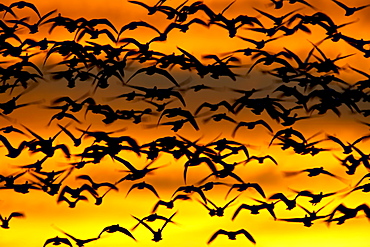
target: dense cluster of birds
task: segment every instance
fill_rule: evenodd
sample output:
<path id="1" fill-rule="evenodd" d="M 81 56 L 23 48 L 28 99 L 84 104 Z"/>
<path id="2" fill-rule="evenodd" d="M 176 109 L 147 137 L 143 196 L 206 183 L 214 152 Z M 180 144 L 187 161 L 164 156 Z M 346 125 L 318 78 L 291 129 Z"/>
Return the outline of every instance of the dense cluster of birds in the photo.
<path id="1" fill-rule="evenodd" d="M 75 208 L 80 201 L 94 201 L 97 207 L 111 191 L 123 191 L 122 184 L 131 184 L 126 193 L 126 197 L 135 190 L 150 190 L 157 199 L 148 215 L 142 218 L 132 215 L 138 224 L 129 229 L 118 224 L 105 227 L 91 239 L 79 239 L 61 229 L 56 229 L 66 236 L 46 239 L 43 246 L 60 244 L 81 246 L 100 239 L 102 234 L 120 232 L 136 241 L 134 230 L 141 225 L 153 234 L 153 242 L 161 241 L 164 227 L 175 223 L 176 215 L 182 213 L 173 209 L 179 201 L 190 200 L 203 206 L 210 216 L 222 217 L 233 203 L 240 203 L 230 219 L 233 220 L 246 209 L 253 215 L 267 209 L 273 220 L 300 223 L 309 228 L 316 221 L 341 224 L 360 215 L 370 218 L 370 208 L 365 202 L 355 207 L 347 207 L 344 202 L 334 205 L 334 200 L 355 193 L 370 191 L 369 172 L 353 185 L 348 181 L 362 168 L 370 171 L 370 156 L 359 147 L 370 138 L 370 132 L 350 142 L 327 132 L 322 139 L 314 141 L 322 132 L 309 137 L 294 127 L 297 122 L 332 113 L 339 119 L 344 112 L 364 118 L 370 115 L 369 102 L 370 74 L 352 66 L 340 67 L 337 62 L 355 55 L 351 54 L 330 58 L 319 46 L 324 42 L 343 42 L 354 49 L 365 59 L 370 57 L 369 41 L 342 33 L 341 28 L 356 22 L 350 21 L 339 25 L 329 16 L 304 0 L 271 0 L 267 11 L 253 7 L 256 17 L 242 14 L 232 18 L 225 17 L 235 1 L 231 2 L 219 13 L 202 1 L 185 2 L 173 8 L 161 0 L 151 6 L 139 1 L 128 0 L 130 4 L 146 9 L 149 15 L 164 14 L 170 23 L 163 32 L 146 21 L 132 21 L 119 29 L 106 19 L 69 18 L 54 10 L 42 15 L 33 3 L 21 1 L 8 5 L 0 4 L 0 10 L 3 14 L 0 24 L 0 53 L 4 60 L 0 67 L 0 143 L 0 152 L 5 153 L 1 163 L 25 155 L 40 154 L 42 158 L 30 164 L 16 166 L 17 172 L 10 174 L 0 174 L 0 188 L 24 194 L 40 191 L 56 198 L 56 203 Z M 234 140 L 243 127 L 248 130 L 261 129 L 271 136 L 267 145 L 280 147 L 291 155 L 306 155 L 311 158 L 321 153 L 333 152 L 347 177 L 340 176 L 322 167 L 315 167 L 293 171 L 281 171 L 285 177 L 294 176 L 304 173 L 309 177 L 326 175 L 341 182 L 345 187 L 329 193 L 307 189 L 300 191 L 294 190 L 289 194 L 276 191 L 267 197 L 263 187 L 258 183 L 246 181 L 237 171 L 236 167 L 252 162 L 263 164 L 270 162 L 278 167 L 283 162 L 272 155 L 253 155 L 251 145 Z M 179 31 L 185 33 L 195 25 L 201 25 L 207 30 L 216 26 L 226 30 L 228 37 L 245 41 L 245 48 L 197 57 L 179 46 L 171 55 L 150 49 L 153 42 L 167 42 L 168 34 Z M 183 160 L 183 185 L 175 189 L 170 200 L 164 200 L 154 184 L 144 182 L 148 174 L 160 173 L 160 166 L 151 167 L 163 155 L 169 156 L 175 161 Z M 326 35 L 316 43 L 307 41 L 309 48 L 304 58 L 285 47 L 276 53 L 266 51 L 265 46 L 300 32 L 310 34 L 321 29 Z M 50 112 L 48 123 L 40 123 L 40 127 L 55 127 L 55 135 L 45 137 L 12 117 L 15 112 L 37 105 Z M 55 98 L 28 102 L 26 97 L 38 89 L 46 80 L 65 85 L 71 90 L 84 84 L 88 92 L 77 98 L 61 95 Z M 107 157 L 124 166 L 128 174 L 115 181 L 96 182 L 89 174 L 82 173 L 85 167 L 99 164 Z M 187 137 L 182 129 L 186 126 L 195 132 L 206 132 L 206 127 L 221 121 L 231 127 L 231 138 L 219 137 L 209 142 Z M 133 136 L 119 134 L 132 124 L 140 124 L 145 128 L 163 128 L 170 125 L 172 135 L 142 142 Z M 200 94 L 211 90 L 237 96 L 232 99 L 223 98 L 220 102 L 200 102 L 195 109 L 189 109 L 186 93 Z M 191 84 L 192 80 L 178 81 L 173 70 L 190 74 L 195 72 L 200 80 L 209 76 L 218 83 L 234 81 L 236 86 L 220 88 L 209 84 Z M 271 86 L 245 89 L 238 88 L 237 83 L 254 74 L 260 66 L 264 76 L 271 81 Z M 220 235 L 225 235 L 233 241 L 240 233 L 254 244 L 253 231 L 242 229 L 236 231 L 221 228 L 209 236 L 208 245 Z M 113 80 L 122 83 L 122 90 L 115 95 L 110 95 L 102 103 L 94 94 L 111 86 Z M 73 159 L 66 168 L 50 171 L 46 164 L 55 160 L 55 152 L 62 152 L 68 160 Z M 339 1 L 332 0 L 333 7 L 344 9 L 343 17 L 356 15 L 358 11 L 365 11 L 370 5 L 350 7 Z M 285 204 L 288 211 L 300 207 L 301 213 L 291 218 L 280 217 L 274 210 L 276 204 Z M 219 206 L 210 199 L 214 187 L 226 187 L 225 205 Z M 135 29 L 157 33 L 148 42 L 142 43 L 129 35 Z M 189 185 L 188 173 L 195 174 L 200 165 L 210 170 L 208 175 Z M 56 41 L 49 38 L 59 29 L 64 29 L 74 37 L 70 40 Z M 0 216 L 2 228 L 7 229 L 12 218 L 23 217 L 28 213 L 24 212 L 13 212 L 7 217 Z M 363 80 L 353 82 L 341 79 L 340 74 L 345 70 L 364 76 Z M 141 75 L 159 75 L 146 86 L 135 85 L 135 77 Z M 145 157 L 147 162 L 144 166 L 128 161 L 122 152 L 129 152 L 139 157 Z M 251 188 L 260 196 L 252 199 L 255 203 L 244 202 L 239 195 Z M 274 16 L 273 11 L 292 4 L 302 7 L 280 16 Z M 124 109 L 115 107 L 117 101 L 136 103 L 141 109 Z M 245 32 L 265 34 L 266 39 L 258 40 L 247 38 Z M 41 33 L 48 31 L 48 36 L 37 40 L 23 36 Z M 33 17 L 20 17 L 23 7 L 35 12 Z M 122 129 L 112 130 L 109 125 L 126 119 Z M 106 124 L 105 130 L 93 130 L 95 120 Z M 75 180 L 83 182 L 78 188 L 66 183 L 76 174 Z M 164 221 L 163 226 L 156 231 L 149 224 L 154 221 Z M 158 207 L 169 209 L 170 217 L 157 214 Z M 248 121 L 242 116 L 247 111 L 259 120 Z M 48 65 L 49 59 L 58 55 L 61 60 L 56 64 Z M 139 69 L 127 76 L 132 65 L 140 65 Z M 308 201 L 314 209 L 302 206 L 299 201 Z M 107 36 L 109 43 L 99 43 L 101 36 Z M 245 72 L 244 58 L 252 62 Z M 366 121 L 359 121 L 358 125 L 370 126 Z M 264 22 L 266 18 L 274 23 L 269 26 Z M 97 115 L 91 123 L 85 119 Z M 331 212 L 319 214 L 325 208 Z M 163 87 L 164 83 L 169 83 L 172 87 Z M 327 203 L 322 203 L 327 198 L 333 198 Z M 302 9 L 313 13 L 304 14 Z M 65 142 L 58 141 L 63 135 Z M 233 198 L 227 199 L 233 193 Z"/>

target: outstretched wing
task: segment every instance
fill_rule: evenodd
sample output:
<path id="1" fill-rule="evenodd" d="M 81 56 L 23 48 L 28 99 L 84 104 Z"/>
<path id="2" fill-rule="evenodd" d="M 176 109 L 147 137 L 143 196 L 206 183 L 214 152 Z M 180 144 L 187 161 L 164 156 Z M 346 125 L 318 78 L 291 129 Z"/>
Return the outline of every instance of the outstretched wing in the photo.
<path id="1" fill-rule="evenodd" d="M 236 232 L 234 233 L 239 234 L 244 234 L 252 243 L 256 244 L 256 242 L 252 235 L 247 231 L 245 229 L 241 229 Z"/>
<path id="2" fill-rule="evenodd" d="M 222 229 L 221 229 L 217 231 L 211 236 L 212 237 L 208 240 L 207 244 L 209 244 L 220 234 L 228 235 L 228 232 Z"/>

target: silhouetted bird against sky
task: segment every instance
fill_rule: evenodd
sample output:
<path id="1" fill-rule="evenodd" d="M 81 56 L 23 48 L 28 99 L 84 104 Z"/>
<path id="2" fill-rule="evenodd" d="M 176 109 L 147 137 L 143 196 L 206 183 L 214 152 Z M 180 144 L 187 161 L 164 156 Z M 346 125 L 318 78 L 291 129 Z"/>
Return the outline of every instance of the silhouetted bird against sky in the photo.
<path id="1" fill-rule="evenodd" d="M 236 231 L 228 231 L 221 229 L 217 231 L 211 236 L 212 237 L 208 240 L 207 244 L 210 244 L 213 240 L 214 242 L 215 238 L 219 236 L 220 234 L 228 236 L 229 239 L 232 240 L 236 240 L 236 236 L 240 234 L 244 235 L 244 236 L 254 244 L 256 244 L 256 242 L 252 235 L 247 231 L 245 229 L 241 229 Z"/>
<path id="2" fill-rule="evenodd" d="M 8 229 L 9 227 L 9 221 L 14 217 L 24 217 L 26 216 L 22 213 L 18 212 L 13 212 L 7 217 L 3 217 L 1 214 L 0 217 L 1 224 L 0 227 L 1 227 L 5 229 Z"/>
<path id="3" fill-rule="evenodd" d="M 179 194 L 174 197 L 174 198 L 169 201 L 167 201 L 159 200 L 155 205 L 152 210 L 152 213 L 156 212 L 157 208 L 161 205 L 166 207 L 168 209 L 172 209 L 174 206 L 174 202 L 178 200 L 191 200 L 191 199 L 188 195 L 180 194 Z"/>
<path id="4" fill-rule="evenodd" d="M 212 216 L 216 216 L 220 217 L 224 216 L 224 212 L 227 207 L 231 205 L 231 203 L 235 201 L 238 197 L 239 195 L 233 198 L 233 199 L 229 201 L 222 207 L 217 206 L 216 204 L 207 198 L 207 202 L 209 202 L 212 206 L 213 207 L 208 206 L 209 204 L 208 205 L 200 201 L 199 202 L 209 211 L 209 215 Z"/>
<path id="5" fill-rule="evenodd" d="M 265 194 L 261 186 L 257 183 L 242 183 L 238 184 L 233 184 L 227 193 L 226 196 L 227 197 L 233 189 L 235 189 L 239 192 L 241 192 L 247 190 L 248 188 L 252 188 L 256 190 L 263 198 L 266 198 Z"/>
<path id="6" fill-rule="evenodd" d="M 186 110 L 184 110 L 181 107 L 177 108 L 168 108 L 163 111 L 160 116 L 158 120 L 158 125 L 163 116 L 165 116 L 169 118 L 174 118 L 172 117 L 180 116 L 185 117 L 194 128 L 195 130 L 199 130 L 199 127 L 196 121 L 194 116 L 192 115 L 190 111 Z"/>
<path id="7" fill-rule="evenodd" d="M 89 175 L 79 175 L 75 178 L 89 181 L 91 183 L 91 187 L 95 190 L 97 190 L 101 187 L 107 187 L 111 189 L 113 189 L 117 191 L 118 189 L 114 184 L 107 182 L 98 183 L 93 180 Z"/>
<path id="8" fill-rule="evenodd" d="M 291 210 L 297 206 L 296 202 L 297 198 L 301 195 L 299 193 L 292 199 L 288 199 L 284 194 L 279 192 L 274 194 L 268 198 L 269 200 L 272 199 L 279 199 L 279 201 L 283 201 L 286 205 L 287 206 L 287 210 Z"/>
<path id="9" fill-rule="evenodd" d="M 134 216 L 133 217 L 137 220 L 149 230 L 153 233 L 153 237 L 152 241 L 156 242 L 160 242 L 158 241 L 162 240 L 162 232 L 167 224 L 169 223 L 176 214 L 178 212 L 175 212 L 167 219 L 161 228 L 160 228 L 156 231 L 145 222 Z"/>
<path id="10" fill-rule="evenodd" d="M 70 239 L 65 238 L 61 238 L 57 236 L 56 237 L 47 239 L 44 244 L 43 247 L 44 247 L 50 244 L 57 245 L 59 245 L 64 244 L 69 246 L 72 247 L 72 243 L 68 240 Z"/>
<path id="11" fill-rule="evenodd" d="M 235 137 L 236 131 L 241 127 L 247 127 L 249 129 L 253 129 L 259 124 L 263 126 L 268 130 L 271 132 L 273 132 L 272 128 L 268 124 L 267 122 L 261 119 L 262 120 L 258 120 L 249 122 L 240 121 L 234 129 L 232 133 L 232 136 Z"/>
<path id="12" fill-rule="evenodd" d="M 16 1 L 18 2 L 14 2 L 8 6 L 10 7 L 8 8 L 15 8 L 22 9 L 26 7 L 31 9 L 37 14 L 40 19 L 41 17 L 41 16 L 36 6 L 32 3 L 31 3 L 24 1 Z"/>
<path id="13" fill-rule="evenodd" d="M 155 196 L 159 198 L 159 196 L 153 185 L 149 184 L 144 181 L 143 182 L 137 183 L 132 185 L 128 191 L 126 195 L 126 198 L 130 192 L 134 189 L 136 188 L 141 190 L 146 188 L 150 190 L 150 191 L 154 193 Z"/>
<path id="14" fill-rule="evenodd" d="M 278 165 L 277 161 L 270 155 L 266 155 L 264 156 L 252 156 L 247 159 L 245 163 L 248 163 L 253 160 L 256 160 L 260 163 L 258 164 L 262 164 L 263 163 L 265 159 L 269 159 L 276 165 Z"/>
<path id="15" fill-rule="evenodd" d="M 345 16 L 350 16 L 354 14 L 356 12 L 365 8 L 369 7 L 370 5 L 370 4 L 364 5 L 357 7 L 350 7 L 341 2 L 336 0 L 331 0 L 335 3 L 340 7 L 344 9 L 345 11 Z"/>
<path id="16" fill-rule="evenodd" d="M 0 135 L 0 140 L 4 145 L 7 150 L 8 150 L 8 154 L 5 155 L 11 158 L 15 158 L 19 156 L 24 148 L 27 147 L 28 147 L 29 142 L 27 141 L 23 141 L 19 144 L 18 148 L 16 148 L 11 145 L 6 137 L 2 135 Z"/>
<path id="17" fill-rule="evenodd" d="M 305 227 L 311 227 L 313 223 L 314 219 L 315 220 L 323 219 L 329 216 L 327 215 L 320 215 L 322 216 L 317 215 L 323 208 L 327 206 L 327 204 L 325 205 L 319 209 L 312 212 L 303 207 L 299 205 L 298 206 L 303 209 L 306 213 L 304 217 L 302 218 L 286 218 L 276 219 L 279 220 L 288 222 L 292 222 L 303 223 Z"/>
<path id="18" fill-rule="evenodd" d="M 297 193 L 297 197 L 298 195 L 300 196 L 309 197 L 312 199 L 309 202 L 314 206 L 321 202 L 322 199 L 326 197 L 332 196 L 338 193 L 338 192 L 325 193 L 321 192 L 317 194 L 315 194 L 312 192 L 308 190 L 298 191 L 296 191 L 292 190 Z"/>
<path id="19" fill-rule="evenodd" d="M 29 29 L 29 33 L 32 34 L 38 33 L 39 31 L 39 27 L 44 24 L 46 18 L 47 18 L 57 11 L 58 10 L 53 10 L 42 16 L 36 23 L 32 24 L 31 25 L 28 21 L 29 18 L 28 17 L 17 20 L 9 20 L 6 22 L 13 23 L 19 25 L 24 26 Z"/>
<path id="20" fill-rule="evenodd" d="M 264 209 L 268 210 L 272 217 L 276 220 L 276 216 L 274 210 L 275 205 L 277 202 L 268 203 L 254 199 L 255 200 L 261 204 L 255 204 L 251 205 L 243 203 L 238 208 L 234 213 L 232 217 L 232 219 L 233 221 L 243 208 L 244 209 L 250 210 L 250 213 L 255 215 L 260 213 L 259 211 L 263 209 Z"/>
<path id="21" fill-rule="evenodd" d="M 304 172 L 308 172 L 308 176 L 310 177 L 317 176 L 321 174 L 325 174 L 338 179 L 343 182 L 346 182 L 346 180 L 342 178 L 341 177 L 334 174 L 325 170 L 324 167 L 318 167 L 314 168 L 310 168 L 299 171 L 284 172 L 284 175 L 287 176 L 292 176 L 297 175 Z"/>
<path id="22" fill-rule="evenodd" d="M 64 234 L 70 238 L 75 242 L 78 247 L 84 247 L 85 245 L 86 244 L 99 239 L 99 237 L 92 238 L 86 239 L 79 239 L 66 232 L 62 231 L 64 230 L 58 229 L 60 231 Z"/>
<path id="23" fill-rule="evenodd" d="M 327 220 L 325 221 L 329 224 L 336 221 L 338 225 L 344 224 L 343 223 L 347 220 L 356 217 L 359 211 L 363 211 L 368 219 L 370 218 L 370 209 L 368 205 L 364 203 L 354 208 L 350 208 L 343 205 L 345 204 L 341 204 L 336 207 L 329 216 Z M 335 219 L 334 217 L 337 211 L 343 214 Z"/>
<path id="24" fill-rule="evenodd" d="M 117 156 L 113 156 L 113 158 L 121 163 L 128 168 L 130 173 L 115 183 L 117 184 L 125 180 L 130 180 L 132 181 L 140 179 L 144 177 L 151 172 L 159 168 L 159 167 L 152 168 L 148 168 L 152 163 L 152 162 L 148 164 L 142 169 L 138 169 L 134 167 L 131 163 Z"/>
<path id="25" fill-rule="evenodd" d="M 104 232 L 111 233 L 120 232 L 128 236 L 134 240 L 137 241 L 130 231 L 127 229 L 123 227 L 119 226 L 119 224 L 114 225 L 108 226 L 103 229 L 98 236 L 99 239 Z"/>
<path id="26" fill-rule="evenodd" d="M 135 229 L 140 225 L 142 221 L 153 222 L 157 220 L 170 221 L 168 222 L 176 224 L 175 222 L 164 216 L 160 215 L 156 214 L 158 213 L 153 213 L 141 219 L 131 230 L 131 231 Z"/>

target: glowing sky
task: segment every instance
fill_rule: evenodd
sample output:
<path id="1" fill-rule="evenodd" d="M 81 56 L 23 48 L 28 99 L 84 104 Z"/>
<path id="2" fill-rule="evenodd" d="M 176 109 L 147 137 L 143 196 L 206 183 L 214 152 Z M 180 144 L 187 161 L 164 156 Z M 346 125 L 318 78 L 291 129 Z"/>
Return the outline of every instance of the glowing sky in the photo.
<path id="1" fill-rule="evenodd" d="M 112 133 L 113 137 L 130 136 L 141 146 L 162 137 L 170 136 L 183 137 L 200 145 L 204 145 L 223 138 L 244 144 L 251 156 L 271 155 L 279 165 L 267 160 L 262 165 L 255 160 L 236 166 L 234 172 L 246 182 L 258 183 L 268 197 L 280 191 L 292 199 L 297 193 L 293 191 L 309 190 L 313 192 L 336 193 L 313 207 L 307 197 L 298 197 L 297 203 L 311 211 L 326 205 L 318 214 L 329 215 L 340 203 L 351 209 L 367 202 L 367 194 L 359 190 L 346 195 L 368 171 L 361 164 L 354 175 L 348 175 L 338 159 L 344 159 L 347 155 L 337 143 L 327 139 L 327 135 L 335 136 L 345 143 L 351 143 L 361 136 L 369 135 L 369 127 L 361 122 L 368 122 L 367 117 L 344 106 L 338 107 L 341 117 L 330 111 L 322 115 L 315 111 L 308 113 L 303 109 L 292 110 L 300 116 L 311 116 L 290 126 L 285 126 L 271 118 L 265 111 L 258 116 L 245 107 L 236 115 L 221 107 L 214 112 L 204 108 L 195 118 L 201 130 L 197 130 L 187 123 L 176 133 L 167 125 L 157 125 L 161 112 L 145 116 L 142 123 L 135 124 L 130 120 L 118 120 L 108 124 L 103 123 L 104 116 L 83 110 L 73 114 L 81 123 L 66 118 L 50 120 L 59 110 L 49 108 L 55 99 L 64 96 L 74 99 L 92 97 L 97 104 L 108 105 L 113 109 L 138 110 L 150 108 L 155 112 L 154 106 L 138 97 L 132 101 L 112 97 L 139 90 L 129 86 L 169 88 L 179 91 L 186 102 L 184 107 L 177 98 L 165 108 L 181 107 L 193 113 L 203 102 L 216 103 L 225 100 L 231 104 L 242 95 L 232 89 L 250 90 L 254 88 L 262 90 L 253 95 L 254 98 L 279 98 L 286 108 L 294 106 L 296 99 L 273 91 L 280 85 L 298 86 L 296 82 L 283 83 L 277 78 L 262 71 L 271 71 L 282 64 L 267 65 L 259 64 L 247 75 L 248 68 L 257 60 L 234 51 L 248 48 L 255 49 L 254 45 L 237 37 L 229 38 L 227 30 L 214 24 L 207 27 L 193 23 L 186 33 L 173 29 L 165 42 L 152 42 L 150 49 L 166 54 L 182 54 L 178 46 L 193 55 L 206 65 L 215 61 L 201 57 L 212 54 L 222 58 L 232 55 L 240 61 L 229 63 L 238 67 L 231 69 L 237 76 L 235 81 L 226 75 L 215 79 L 207 75 L 201 78 L 195 70 L 181 70 L 178 65 L 166 70 L 180 83 L 180 89 L 162 75 L 137 74 L 126 86 L 128 78 L 141 68 L 155 64 L 156 59 L 140 63 L 129 58 L 122 83 L 115 77 L 109 78 L 109 87 L 102 89 L 93 84 L 93 80 L 77 81 L 75 88 L 68 88 L 66 79 L 52 80 L 52 73 L 67 68 L 56 64 L 67 58 L 53 53 L 43 65 L 47 51 L 41 51 L 36 48 L 25 50 L 22 55 L 41 52 L 29 59 L 43 70 L 44 76 L 27 91 L 20 86 L 0 94 L 0 103 L 4 103 L 19 95 L 19 104 L 32 103 L 0 118 L 0 129 L 11 125 L 27 134 L 0 132 L 15 148 L 24 140 L 30 141 L 35 138 L 26 128 L 45 138 L 53 137 L 60 129 L 57 124 L 65 126 L 76 136 L 82 133 L 75 128 L 102 131 L 126 130 Z M 159 168 L 138 181 L 123 181 L 117 185 L 118 191 L 110 191 L 99 206 L 94 205 L 94 198 L 87 192 L 82 193 L 89 199 L 77 203 L 76 208 L 69 208 L 66 202 L 57 203 L 57 195 L 51 196 L 41 190 L 32 190 L 24 195 L 6 187 L 0 179 L 0 214 L 5 218 L 12 212 L 23 212 L 24 218 L 12 218 L 9 229 L 0 228 L 0 246 L 43 246 L 46 240 L 56 236 L 67 238 L 60 229 L 78 238 L 85 239 L 97 237 L 104 227 L 117 224 L 130 230 L 137 222 L 132 216 L 142 218 L 149 215 L 159 199 L 169 201 L 179 186 L 194 185 L 210 174 L 210 169 L 204 164 L 188 168 L 186 185 L 183 178 L 186 156 L 176 160 L 169 153 L 161 153 L 151 166 Z M 252 215 L 249 210 L 242 210 L 235 219 L 230 219 L 241 204 L 258 204 L 254 199 L 269 202 L 251 188 L 241 193 L 234 190 L 225 198 L 232 184 L 239 183 L 233 178 L 216 179 L 212 177 L 206 181 L 226 183 L 203 193 L 217 205 L 224 205 L 239 194 L 237 199 L 226 208 L 224 217 L 210 216 L 205 206 L 200 203 L 201 197 L 195 193 L 189 195 L 193 200 L 175 202 L 175 209 L 158 208 L 157 213 L 166 217 L 176 214 L 163 231 L 163 240 L 157 243 L 152 240 L 152 233 L 141 224 L 132 233 L 138 242 L 121 233 L 103 233 L 101 238 L 85 245 L 90 247 L 119 246 L 207 246 L 207 242 L 218 229 L 230 231 L 245 229 L 254 237 L 257 247 L 280 246 L 367 246 L 369 221 L 363 214 L 340 225 L 318 220 L 309 228 L 302 224 L 276 220 L 264 209 L 257 215 Z M 306 24 L 311 33 L 300 31 L 285 37 L 281 31 L 274 36 L 279 38 L 266 44 L 262 50 L 277 54 L 287 48 L 304 60 L 315 44 L 329 59 L 354 54 L 334 63 L 341 68 L 338 74 L 332 72 L 320 73 L 313 69 L 309 72 L 315 75 L 333 75 L 350 84 L 367 79 L 352 68 L 369 73 L 368 59 L 361 52 L 343 40 L 336 42 L 328 39 L 320 43 L 327 35 L 320 25 Z M 318 12 L 325 13 L 338 25 L 354 21 L 337 30 L 350 38 L 369 40 L 367 28 L 369 21 L 370 8 L 365 8 L 348 17 L 344 16 L 344 10 L 332 1 L 309 1 L 315 9 L 300 3 L 290 4 L 286 0 L 282 9 L 276 10 L 268 0 L 260 1 L 237 0 L 222 14 L 230 19 L 241 14 L 256 17 L 267 27 L 273 27 L 273 22 L 255 10 L 261 10 L 278 17 L 294 10 L 302 15 L 312 15 Z M 118 29 L 133 21 L 144 21 L 163 31 L 174 20 L 168 20 L 162 12 L 149 16 L 144 8 L 126 1 L 69 1 L 32 1 L 42 15 L 56 8 L 56 13 L 74 20 L 81 17 L 87 19 L 106 18 Z M 89 175 L 94 181 L 114 183 L 126 175 L 124 165 L 108 155 L 97 164 L 88 164 L 80 169 L 75 169 L 63 182 L 62 188 L 67 185 L 75 189 L 88 181 L 75 179 L 80 175 Z M 274 133 L 291 126 L 302 133 L 309 142 L 325 140 L 314 146 L 329 149 L 316 155 L 299 155 L 291 149 L 282 150 L 278 138 L 269 146 Z M 94 143 L 94 138 L 83 138 L 80 147 L 74 147 L 71 139 L 63 131 L 55 139 L 55 144 L 66 144 L 73 156 L 68 160 L 59 149 L 43 165 L 43 170 L 48 172 L 72 168 L 69 163 L 81 161 L 79 154 Z M 6 157 L 7 149 L 3 144 L 0 148 L 0 174 L 4 177 L 26 171 L 18 166 L 34 163 L 45 156 L 41 151 L 34 154 L 25 148 L 17 158 Z M 30 35 L 24 26 L 16 32 L 21 39 L 64 41 L 75 39 L 75 33 L 70 33 L 62 27 L 57 27 L 49 34 L 50 24 L 41 25 L 38 33 Z M 158 34 L 145 26 L 134 30 L 125 30 L 119 39 L 132 37 L 145 44 Z M 275 213 L 278 219 L 305 217 L 305 211 L 298 207 L 288 211 L 284 202 L 276 202 Z M 214 246 L 254 246 L 246 237 L 239 235 L 234 241 L 220 235 L 209 245 Z M 140 169 L 151 162 L 145 154 L 138 156 L 133 152 L 124 150 L 116 154 Z M 283 172 L 302 170 L 321 166 L 336 176 L 321 175 L 309 178 L 305 172 L 289 177 Z M 253 129 L 241 128 L 233 135 L 236 123 L 256 121 L 264 119 L 273 130 L 273 134 L 261 125 Z M 206 0 L 202 2 L 216 13 L 220 13 L 232 2 L 223 0 Z M 271 38 L 248 29 L 251 25 L 238 29 L 237 36 L 258 40 Z M 33 23 L 39 19 L 30 8 L 13 9 L 19 19 L 29 17 L 26 22 Z M 127 192 L 133 184 L 144 181 L 153 185 L 159 194 L 160 199 L 148 190 L 133 189 L 126 197 Z M 115 44 L 105 37 L 93 40 L 87 34 L 78 42 L 86 47 L 88 41 L 119 47 L 123 42 Z M 225 113 L 237 122 L 204 120 L 217 113 Z M 239 151 L 237 154 L 225 159 L 227 163 L 246 161 L 246 155 Z M 36 182 L 31 170 L 18 179 L 16 183 Z M 5 63 L 0 65 L 4 69 L 20 60 L 15 57 L 3 56 Z M 330 87 L 341 92 L 351 86 L 332 81 Z M 368 141 L 364 140 L 356 144 L 356 148 L 367 154 Z M 197 92 L 185 89 L 201 84 L 213 87 Z M 367 4 L 367 0 L 346 1 L 349 6 L 360 6 Z M 163 4 L 176 8 L 184 1 L 168 0 Z M 318 61 L 323 57 L 316 48 L 309 62 Z M 207 22 L 209 17 L 201 11 L 189 18 L 198 18 Z M 147 223 L 155 229 L 164 225 L 162 220 Z M 8 26 L 14 18 L 9 12 L 3 20 Z M 368 110 L 368 102 L 358 102 L 357 107 Z M 323 86 L 299 91 L 307 94 Z M 174 119 L 162 115 L 161 124 Z M 135 45 L 129 44 L 123 48 L 138 49 Z M 359 152 L 351 151 L 355 158 L 359 158 Z M 97 193 L 103 194 L 107 188 L 100 188 Z M 16 46 L 20 43 L 12 39 L 10 43 Z M 100 70 L 95 66 L 90 72 L 95 73 Z M 154 5 L 156 1 L 147 1 L 147 5 Z M 8 7 L 12 1 L 2 1 Z M 285 59 L 295 66 L 293 59 Z M 317 98 L 309 104 L 319 102 Z M 189 6 L 193 1 L 184 3 Z M 32 68 L 27 70 L 36 73 Z"/>

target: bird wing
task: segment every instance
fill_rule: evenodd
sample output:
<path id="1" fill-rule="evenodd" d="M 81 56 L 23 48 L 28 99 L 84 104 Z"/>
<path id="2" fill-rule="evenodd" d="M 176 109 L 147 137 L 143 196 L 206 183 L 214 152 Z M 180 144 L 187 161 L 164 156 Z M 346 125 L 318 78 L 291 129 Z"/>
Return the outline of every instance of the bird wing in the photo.
<path id="1" fill-rule="evenodd" d="M 349 8 L 349 7 L 342 3 L 336 0 L 332 0 L 332 1 L 342 8 L 346 10 L 350 9 Z"/>
<path id="2" fill-rule="evenodd" d="M 256 124 L 260 124 L 267 128 L 271 133 L 273 132 L 272 128 L 267 124 L 267 122 L 261 119 L 262 120 L 258 120 L 253 123 Z"/>
<path id="3" fill-rule="evenodd" d="M 256 242 L 255 240 L 249 232 L 244 229 L 241 229 L 236 232 L 234 233 L 239 234 L 244 234 L 251 242 L 255 244 Z"/>
<path id="4" fill-rule="evenodd" d="M 125 166 L 132 172 L 136 172 L 137 170 L 131 163 L 117 156 L 111 156 L 115 159 L 121 163 Z"/>
<path id="5" fill-rule="evenodd" d="M 172 75 L 166 70 L 158 68 L 155 68 L 155 73 L 161 74 L 162 75 L 169 79 L 170 81 L 178 87 L 180 87 L 180 86 Z"/>
<path id="6" fill-rule="evenodd" d="M 211 237 L 208 241 L 207 244 L 210 244 L 219 234 L 223 234 L 228 235 L 228 232 L 224 230 L 220 229 L 221 230 L 216 231 Z"/>
<path id="7" fill-rule="evenodd" d="M 130 231 L 125 228 L 119 226 L 118 229 L 119 232 L 123 233 L 128 236 L 135 240 L 136 241 L 137 241 Z"/>
<path id="8" fill-rule="evenodd" d="M 278 165 L 277 161 L 271 156 L 270 155 L 266 155 L 265 158 L 269 158 L 275 165 Z"/>
<path id="9" fill-rule="evenodd" d="M 255 183 L 251 183 L 250 186 L 251 187 L 253 187 L 256 191 L 260 193 L 263 198 L 266 198 L 265 194 L 262 188 L 259 184 Z"/>
<path id="10" fill-rule="evenodd" d="M 242 209 L 251 209 L 251 206 L 246 204 L 241 204 L 238 208 L 234 213 L 232 217 L 232 220 L 236 219 L 235 218 L 239 213 Z"/>
<path id="11" fill-rule="evenodd" d="M 26 216 L 22 213 L 18 212 L 12 212 L 9 217 L 8 219 L 10 220 L 12 217 L 24 217 Z"/>

